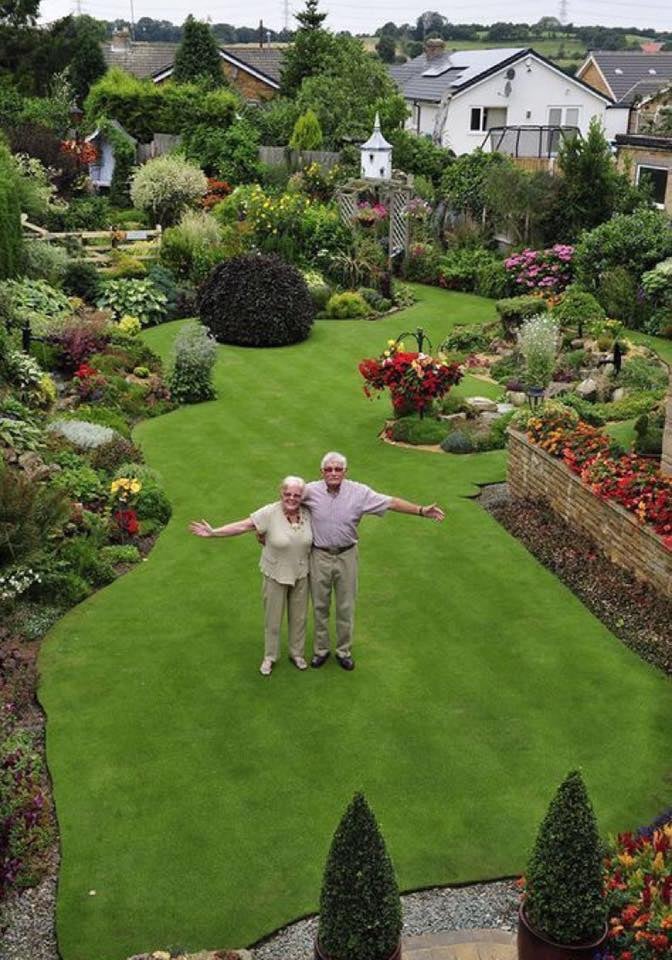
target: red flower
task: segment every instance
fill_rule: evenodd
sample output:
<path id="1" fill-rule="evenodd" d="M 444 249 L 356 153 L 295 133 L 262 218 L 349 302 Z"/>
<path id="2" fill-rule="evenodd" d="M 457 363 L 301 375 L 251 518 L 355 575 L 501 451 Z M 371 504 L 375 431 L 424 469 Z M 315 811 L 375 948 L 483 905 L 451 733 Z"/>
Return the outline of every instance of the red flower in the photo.
<path id="1" fill-rule="evenodd" d="M 136 511 L 131 509 L 121 509 L 114 512 L 113 517 L 120 531 L 131 536 L 136 535 L 139 531 L 139 525 Z"/>

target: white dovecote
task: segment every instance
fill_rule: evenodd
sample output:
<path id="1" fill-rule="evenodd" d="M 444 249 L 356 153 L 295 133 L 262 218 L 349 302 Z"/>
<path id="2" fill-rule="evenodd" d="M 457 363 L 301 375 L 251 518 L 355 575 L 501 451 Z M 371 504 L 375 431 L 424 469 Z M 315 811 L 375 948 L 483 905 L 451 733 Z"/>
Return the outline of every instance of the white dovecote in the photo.
<path id="1" fill-rule="evenodd" d="M 379 116 L 376 112 L 373 134 L 360 148 L 361 162 L 361 177 L 368 180 L 390 180 L 392 176 L 392 145 L 387 142 L 381 133 Z"/>

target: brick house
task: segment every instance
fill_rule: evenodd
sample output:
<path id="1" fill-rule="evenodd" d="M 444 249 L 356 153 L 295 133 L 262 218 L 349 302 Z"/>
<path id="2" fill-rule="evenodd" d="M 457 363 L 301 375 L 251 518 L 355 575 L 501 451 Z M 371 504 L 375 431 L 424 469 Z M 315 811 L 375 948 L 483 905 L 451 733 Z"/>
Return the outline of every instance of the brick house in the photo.
<path id="1" fill-rule="evenodd" d="M 642 125 L 641 116 L 642 108 L 656 98 L 661 89 L 672 84 L 672 53 L 652 49 L 645 51 L 589 51 L 585 61 L 578 69 L 576 76 L 611 98 L 612 102 L 605 112 L 604 120 L 606 135 L 614 140 L 618 134 L 640 133 Z M 646 107 L 649 112 L 653 107 Z"/>
<path id="2" fill-rule="evenodd" d="M 283 47 L 251 45 L 219 47 L 222 71 L 229 83 L 250 103 L 260 103 L 276 95 L 280 86 L 280 73 L 283 54 Z M 102 44 L 103 56 L 108 67 L 117 67 L 139 78 L 150 78 L 156 83 L 165 82 L 172 74 L 175 57 L 179 44 L 159 42 L 133 41 L 127 31 L 118 31 L 111 39 Z"/>
<path id="3" fill-rule="evenodd" d="M 623 134 L 616 136 L 617 154 L 617 162 L 620 170 L 629 174 L 633 183 L 638 183 L 645 177 L 651 186 L 654 203 L 672 219 L 672 138 L 640 134 Z"/>

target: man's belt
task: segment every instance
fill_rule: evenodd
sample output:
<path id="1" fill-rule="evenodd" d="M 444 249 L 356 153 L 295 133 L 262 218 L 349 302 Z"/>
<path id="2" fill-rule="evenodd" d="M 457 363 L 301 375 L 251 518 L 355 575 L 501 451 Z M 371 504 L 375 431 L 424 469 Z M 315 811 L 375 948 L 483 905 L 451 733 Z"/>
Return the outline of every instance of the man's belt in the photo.
<path id="1" fill-rule="evenodd" d="M 315 549 L 322 551 L 331 555 L 339 555 L 352 549 L 357 544 L 349 544 L 351 545 L 340 547 L 330 547 L 314 546 L 314 550 Z"/>

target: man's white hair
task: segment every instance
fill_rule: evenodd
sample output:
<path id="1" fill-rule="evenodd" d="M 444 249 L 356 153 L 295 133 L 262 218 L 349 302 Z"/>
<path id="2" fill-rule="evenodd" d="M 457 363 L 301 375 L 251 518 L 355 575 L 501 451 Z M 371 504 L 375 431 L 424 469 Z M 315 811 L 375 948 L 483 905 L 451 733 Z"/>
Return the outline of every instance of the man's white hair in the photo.
<path id="1" fill-rule="evenodd" d="M 285 490 L 287 487 L 295 485 L 300 487 L 303 490 L 305 487 L 306 483 L 304 479 L 298 476 L 289 475 L 284 478 L 281 484 L 281 490 Z"/>
<path id="2" fill-rule="evenodd" d="M 334 451 L 330 451 L 323 456 L 319 468 L 324 469 L 328 463 L 335 463 L 343 467 L 344 470 L 347 469 L 347 458 L 339 452 Z"/>

